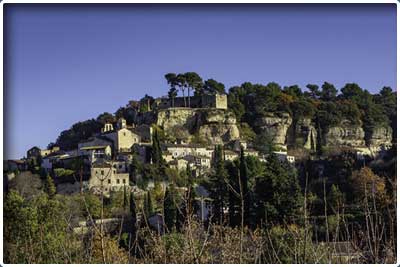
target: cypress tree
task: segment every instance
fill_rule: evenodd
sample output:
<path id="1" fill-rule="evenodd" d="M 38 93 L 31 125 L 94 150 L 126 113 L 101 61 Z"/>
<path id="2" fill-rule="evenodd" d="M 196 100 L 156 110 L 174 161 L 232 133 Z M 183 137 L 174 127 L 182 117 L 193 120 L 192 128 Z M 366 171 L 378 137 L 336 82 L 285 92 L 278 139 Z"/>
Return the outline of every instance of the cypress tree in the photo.
<path id="1" fill-rule="evenodd" d="M 126 190 L 126 186 L 124 184 L 123 190 L 124 188 L 123 193 L 123 205 L 125 211 L 128 205 L 127 194 Z"/>
<path id="2" fill-rule="evenodd" d="M 165 173 L 165 166 L 164 161 L 162 157 L 162 152 L 160 143 L 159 138 L 159 130 L 157 129 L 155 129 L 152 139 L 152 149 L 151 153 L 152 163 L 156 165 L 157 174 L 162 177 Z"/>
<path id="3" fill-rule="evenodd" d="M 153 211 L 152 203 L 150 193 L 148 190 L 147 193 L 145 197 L 144 198 L 144 207 L 143 205 L 144 214 L 147 220 L 151 215 L 152 215 Z"/>
<path id="4" fill-rule="evenodd" d="M 230 184 L 228 192 L 228 199 L 229 219 L 229 223 L 231 227 L 234 227 L 240 224 L 240 217 L 239 219 L 240 211 L 240 201 L 234 191 L 239 192 L 240 190 L 238 180 L 239 171 L 238 160 L 233 161 L 235 162 L 228 162 L 227 167 L 228 174 L 229 180 L 229 184 Z"/>
<path id="5" fill-rule="evenodd" d="M 244 201 L 244 221 L 247 226 L 249 222 L 250 210 L 250 196 L 248 188 L 248 171 L 246 161 L 244 154 L 244 150 L 242 146 L 241 148 L 240 157 L 240 166 L 239 164 L 240 170 L 240 179 Z"/>
<path id="6" fill-rule="evenodd" d="M 214 157 L 213 170 L 214 174 L 210 178 L 210 195 L 213 200 L 213 216 L 214 222 L 221 224 L 223 223 L 223 210 L 225 202 L 225 196 L 227 191 L 226 184 L 227 174 L 224 164 L 222 148 L 219 144 L 215 149 Z"/>
<path id="7" fill-rule="evenodd" d="M 136 214 L 136 205 L 133 192 L 131 192 L 130 195 L 130 199 L 129 204 L 131 216 L 132 224 L 132 236 L 135 236 L 136 234 L 137 215 Z"/>
<path id="8" fill-rule="evenodd" d="M 177 211 L 177 206 L 175 202 L 175 193 L 176 195 L 175 189 L 172 185 L 170 189 L 169 186 L 166 190 L 164 198 L 164 218 L 165 224 L 167 228 L 169 231 L 173 231 L 174 226 L 176 225 Z"/>

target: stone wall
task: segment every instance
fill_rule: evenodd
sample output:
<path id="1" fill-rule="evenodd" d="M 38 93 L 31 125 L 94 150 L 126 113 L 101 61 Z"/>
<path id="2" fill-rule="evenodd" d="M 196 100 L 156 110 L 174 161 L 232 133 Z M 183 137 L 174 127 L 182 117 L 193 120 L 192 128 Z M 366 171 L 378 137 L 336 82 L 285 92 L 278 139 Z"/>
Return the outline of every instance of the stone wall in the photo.
<path id="1" fill-rule="evenodd" d="M 163 109 L 173 107 L 177 108 L 182 107 L 189 107 L 190 103 L 190 108 L 208 108 L 227 109 L 227 96 L 224 94 L 218 94 L 214 95 L 193 96 L 189 97 L 177 97 L 173 100 L 168 98 L 163 98 L 158 101 L 158 108 Z"/>

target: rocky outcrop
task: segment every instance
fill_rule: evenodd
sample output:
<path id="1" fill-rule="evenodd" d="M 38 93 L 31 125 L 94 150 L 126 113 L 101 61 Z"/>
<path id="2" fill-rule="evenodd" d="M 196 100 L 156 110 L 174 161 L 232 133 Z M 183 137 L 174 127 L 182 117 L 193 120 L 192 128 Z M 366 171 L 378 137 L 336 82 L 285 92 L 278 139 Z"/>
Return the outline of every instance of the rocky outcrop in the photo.
<path id="1" fill-rule="evenodd" d="M 236 124 L 236 119 L 234 114 L 230 112 L 216 109 L 209 109 L 205 110 L 201 110 L 198 114 L 198 133 L 200 137 L 208 141 L 212 144 L 220 144 L 227 143 L 231 141 L 239 139 L 240 135 L 239 129 Z"/>
<path id="2" fill-rule="evenodd" d="M 173 108 L 169 109 L 160 110 L 157 115 L 157 125 L 162 127 L 165 131 L 169 131 L 177 127 L 177 126 L 181 126 L 187 129 L 192 134 L 196 125 L 197 119 L 197 113 L 196 109 L 184 108 Z"/>
<path id="3" fill-rule="evenodd" d="M 361 123 L 357 124 L 354 124 L 347 120 L 343 120 L 338 126 L 328 128 L 327 133 L 323 137 L 324 145 L 329 147 L 332 146 L 341 146 L 360 147 L 365 146 L 365 142 L 364 137 L 365 133 L 361 126 Z"/>
<path id="4" fill-rule="evenodd" d="M 391 128 L 387 126 L 387 127 L 381 126 L 383 127 L 377 127 L 373 129 L 371 134 L 367 138 L 366 143 L 367 143 L 369 147 L 379 147 L 383 145 L 384 146 L 391 146 L 392 138 L 392 132 L 393 132 Z"/>
<path id="5" fill-rule="evenodd" d="M 160 110 L 154 114 L 150 114 L 140 120 L 148 122 L 153 120 L 158 126 L 163 128 L 166 133 L 172 136 L 187 136 L 188 141 L 198 137 L 210 144 L 225 144 L 229 142 L 240 138 L 240 133 L 236 123 L 236 119 L 233 113 L 225 110 L 216 109 L 170 108 L 171 109 Z M 301 147 L 315 152 L 317 145 L 317 130 L 311 118 L 302 118 L 294 122 L 290 115 L 285 112 L 276 112 L 274 113 L 268 113 L 264 116 L 256 119 L 253 125 L 256 127 L 258 132 L 265 132 L 271 137 L 274 144 L 283 147 Z M 368 150 L 374 151 L 383 146 L 387 147 L 391 145 L 392 131 L 391 127 L 376 127 L 367 137 L 363 129 L 361 122 L 357 123 L 353 123 L 347 120 L 344 120 L 336 126 L 330 127 L 324 131 L 321 137 L 322 145 L 328 147 L 339 147 L 341 146 L 352 147 L 359 149 L 364 148 Z"/>
<path id="6" fill-rule="evenodd" d="M 306 149 L 314 151 L 316 150 L 317 138 L 317 132 L 312 122 L 311 118 L 302 118 L 296 122 L 295 129 L 295 136 L 294 141 L 296 145 L 299 145 Z"/>
<path id="7" fill-rule="evenodd" d="M 258 128 L 260 132 L 264 131 L 272 138 L 272 142 L 277 145 L 284 146 L 286 145 L 286 140 L 287 132 L 292 123 L 292 119 L 289 114 L 284 112 L 278 113 L 268 113 L 267 115 L 260 118 L 256 120 L 254 124 Z"/>
<path id="8" fill-rule="evenodd" d="M 211 144 L 223 144 L 238 139 L 240 135 L 239 130 L 236 124 L 236 119 L 233 113 L 225 110 L 211 108 L 207 109 L 174 108 L 173 108 L 170 109 L 160 110 L 157 116 L 157 125 L 161 126 L 167 134 L 173 135 L 177 128 L 183 127 L 190 135 L 198 135 L 201 139 L 206 141 Z"/>

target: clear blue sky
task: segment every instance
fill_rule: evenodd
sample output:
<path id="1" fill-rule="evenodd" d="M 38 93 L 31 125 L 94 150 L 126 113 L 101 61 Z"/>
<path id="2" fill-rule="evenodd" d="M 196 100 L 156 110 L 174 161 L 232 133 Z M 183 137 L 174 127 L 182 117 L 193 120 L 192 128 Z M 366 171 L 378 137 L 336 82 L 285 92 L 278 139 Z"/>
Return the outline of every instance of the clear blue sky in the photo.
<path id="1" fill-rule="evenodd" d="M 227 88 L 248 81 L 255 83 L 266 83 L 274 81 L 284 85 L 298 84 L 303 87 L 308 83 L 321 84 L 325 81 L 333 82 L 339 89 L 347 82 L 355 82 L 365 89 L 376 92 L 386 85 L 396 89 L 396 8 L 395 4 L 377 5 L 219 5 L 60 5 L 34 5 L 6 4 L 5 69 L 5 158 L 18 158 L 24 156 L 27 149 L 35 145 L 42 147 L 55 140 L 61 131 L 70 127 L 73 123 L 95 117 L 102 112 L 113 112 L 132 99 L 140 99 L 145 93 L 155 96 L 164 95 L 168 89 L 164 77 L 164 73 L 194 71 L 204 78 L 213 78 L 224 83 Z"/>

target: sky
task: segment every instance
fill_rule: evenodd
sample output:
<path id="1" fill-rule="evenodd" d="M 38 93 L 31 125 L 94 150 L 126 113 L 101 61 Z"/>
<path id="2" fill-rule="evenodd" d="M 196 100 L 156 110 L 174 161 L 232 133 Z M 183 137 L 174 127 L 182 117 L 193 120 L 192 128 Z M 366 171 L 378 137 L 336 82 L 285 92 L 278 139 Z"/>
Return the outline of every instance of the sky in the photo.
<path id="1" fill-rule="evenodd" d="M 146 94 L 157 96 L 167 95 L 168 86 L 163 75 L 169 72 L 176 73 L 194 71 L 205 79 L 212 78 L 224 83 L 226 88 L 246 82 L 261 83 L 276 82 L 283 86 L 297 84 L 304 88 L 307 83 L 321 84 L 325 81 L 331 82 L 339 89 L 347 82 L 356 82 L 363 88 L 375 93 L 385 86 L 389 86 L 396 90 L 396 4 L 352 5 L 305 4 L 257 5 L 92 5 L 41 5 L 5 4 L 5 32 L 4 129 L 5 159 L 20 158 L 26 155 L 26 151 L 33 146 L 46 147 L 48 143 L 54 142 L 61 131 L 70 128 L 74 123 L 96 117 L 103 112 L 113 112 L 133 99 L 139 99 Z"/>

